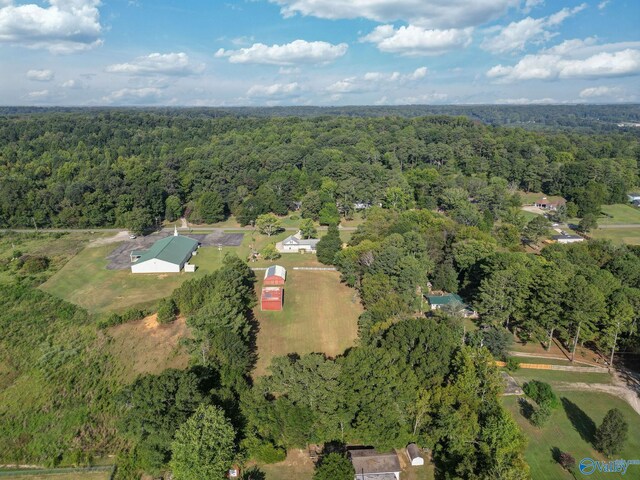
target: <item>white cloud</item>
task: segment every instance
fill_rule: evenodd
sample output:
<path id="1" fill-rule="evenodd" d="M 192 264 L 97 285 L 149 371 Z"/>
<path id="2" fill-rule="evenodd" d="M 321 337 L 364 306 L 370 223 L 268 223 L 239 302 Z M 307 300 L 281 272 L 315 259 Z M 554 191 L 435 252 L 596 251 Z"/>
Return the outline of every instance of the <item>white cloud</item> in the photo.
<path id="1" fill-rule="evenodd" d="M 281 83 L 270 85 L 255 85 L 250 88 L 246 94 L 250 97 L 287 97 L 300 92 L 301 88 L 297 82 L 292 82 L 294 83 L 280 84 Z"/>
<path id="2" fill-rule="evenodd" d="M 395 104 L 404 105 L 431 104 L 439 104 L 448 103 L 450 99 L 449 95 L 445 93 L 435 92 L 413 96 L 399 98 L 394 101 Z"/>
<path id="3" fill-rule="evenodd" d="M 27 71 L 27 78 L 32 81 L 48 82 L 54 79 L 54 72 L 50 70 L 46 69 L 42 70 L 34 70 L 36 69 Z"/>
<path id="4" fill-rule="evenodd" d="M 601 10 L 605 9 L 610 2 L 609 0 L 603 0 L 605 1 L 601 1 L 598 5 L 598 9 Z"/>
<path id="5" fill-rule="evenodd" d="M 48 0 L 49 6 L 45 7 L 35 4 L 16 5 L 13 1 L 5 1 L 0 4 L 0 43 L 6 43 L 36 49 L 46 49 L 53 53 L 71 53 L 90 49 L 103 43 L 100 37 L 102 29 L 99 10 L 100 0 Z"/>
<path id="6" fill-rule="evenodd" d="M 558 104 L 564 102 L 559 102 L 552 98 L 531 99 L 524 97 L 518 98 L 497 99 L 494 104 L 517 105 L 541 105 Z"/>
<path id="7" fill-rule="evenodd" d="M 427 67 L 419 67 L 413 72 L 406 74 L 401 74 L 398 72 L 384 73 L 386 72 L 368 72 L 360 77 L 355 76 L 346 78 L 335 82 L 327 87 L 326 91 L 333 94 L 358 93 L 377 91 L 382 87 L 389 88 L 394 86 L 403 85 L 410 83 L 414 83 L 426 77 L 428 73 Z"/>
<path id="8" fill-rule="evenodd" d="M 132 75 L 166 75 L 185 76 L 200 73 L 204 70 L 204 64 L 195 64 L 191 63 L 186 53 L 181 52 L 179 53 L 169 53 L 167 54 L 153 53 L 147 56 L 139 57 L 131 62 L 111 65 L 106 68 L 106 71 L 112 73 L 120 73 Z"/>
<path id="9" fill-rule="evenodd" d="M 298 67 L 280 67 L 278 73 L 281 75 L 296 75 L 301 73 L 303 71 Z"/>
<path id="10" fill-rule="evenodd" d="M 409 56 L 422 56 L 439 55 L 455 49 L 464 48 L 471 44 L 473 28 L 438 30 L 430 30 L 414 25 L 402 26 L 396 30 L 393 25 L 382 25 L 377 27 L 370 33 L 359 40 L 374 43 L 378 49 L 384 52 L 393 53 Z"/>
<path id="11" fill-rule="evenodd" d="M 485 39 L 482 44 L 483 48 L 494 53 L 504 53 L 519 50 L 523 50 L 529 41 L 538 43 L 547 41 L 557 34 L 549 30 L 559 26 L 564 20 L 586 8 L 586 4 L 582 4 L 572 9 L 565 8 L 549 16 L 536 19 L 531 17 L 527 17 L 519 21 L 511 23 L 503 28 L 496 36 Z"/>
<path id="12" fill-rule="evenodd" d="M 596 87 L 586 88 L 581 91 L 579 95 L 582 98 L 589 98 L 606 97 L 619 96 L 623 91 L 618 87 L 598 86 L 600 87 Z"/>
<path id="13" fill-rule="evenodd" d="M 380 22 L 404 21 L 425 27 L 435 29 L 459 28 L 479 25 L 498 18 L 504 14 L 510 7 L 518 7 L 522 0 L 269 0 L 273 3 L 280 5 L 282 14 L 287 17 L 297 14 L 328 19 L 343 19 L 364 18 Z"/>
<path id="14" fill-rule="evenodd" d="M 49 96 L 49 90 L 44 89 L 46 90 L 35 91 L 29 92 L 26 96 L 31 99 L 40 99 L 45 98 Z"/>
<path id="15" fill-rule="evenodd" d="M 244 63 L 265 64 L 286 66 L 300 64 L 324 64 L 332 62 L 345 54 L 348 48 L 346 43 L 335 45 L 321 41 L 308 42 L 304 40 L 296 40 L 290 43 L 281 45 L 274 44 L 270 46 L 260 43 L 255 43 L 250 47 L 237 50 L 226 50 L 222 48 L 217 51 L 215 56 L 219 58 L 228 57 L 231 63 Z"/>
<path id="16" fill-rule="evenodd" d="M 628 42 L 612 44 L 596 45 L 593 39 L 584 40 L 569 40 L 553 47 L 535 54 L 526 55 L 513 66 L 496 65 L 487 72 L 487 76 L 503 82 L 538 79 L 539 80 L 550 80 L 570 78 L 599 78 L 629 76 L 640 74 L 640 42 Z"/>
<path id="17" fill-rule="evenodd" d="M 544 4 L 544 0 L 526 0 L 525 4 L 524 9 L 523 9 L 525 13 L 528 13 L 533 9 L 539 6 Z"/>
<path id="18" fill-rule="evenodd" d="M 152 104 L 157 102 L 160 98 L 162 93 L 161 89 L 153 87 L 145 87 L 136 89 L 128 88 L 121 89 L 111 93 L 110 95 L 103 97 L 102 101 L 109 104 L 113 103 L 120 104 L 139 105 Z"/>

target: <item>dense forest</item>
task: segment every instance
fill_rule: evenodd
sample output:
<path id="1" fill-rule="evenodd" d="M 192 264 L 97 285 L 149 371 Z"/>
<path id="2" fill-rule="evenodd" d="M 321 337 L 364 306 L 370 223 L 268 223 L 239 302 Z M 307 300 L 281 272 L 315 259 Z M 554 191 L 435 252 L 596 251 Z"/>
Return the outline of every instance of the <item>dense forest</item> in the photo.
<path id="1" fill-rule="evenodd" d="M 191 334 L 180 342 L 190 357 L 189 368 L 144 375 L 127 382 L 117 376 L 107 328 L 141 318 L 148 312 L 135 310 L 98 316 L 37 290 L 47 271 L 46 259 L 16 257 L 0 262 L 6 280 L 0 288 L 0 461 L 54 465 L 89 465 L 94 457 L 116 454 L 116 479 L 138 479 L 143 472 L 158 477 L 173 471 L 174 478 L 222 478 L 230 464 L 281 462 L 287 450 L 318 442 L 332 448 L 340 465 L 345 444 L 367 444 L 381 449 L 402 448 L 412 441 L 431 450 L 438 479 L 531 479 L 524 455 L 525 437 L 499 399 L 504 383 L 492 361 L 504 357 L 514 334 L 522 340 L 549 344 L 555 338 L 570 350 L 583 343 L 608 354 L 623 346 L 635 349 L 640 308 L 640 249 L 601 241 L 547 246 L 536 253 L 525 253 L 523 239 L 535 243 L 549 226 L 543 216 L 527 221 L 520 211 L 522 190 L 563 196 L 569 201 L 561 216 L 595 216 L 602 204 L 622 202 L 638 183 L 639 139 L 634 130 L 605 133 L 543 132 L 484 124 L 461 116 L 395 117 L 251 117 L 220 112 L 132 110 L 25 112 L 0 117 L 0 226 L 77 227 L 125 226 L 137 230 L 185 215 L 194 222 L 213 223 L 233 213 L 244 225 L 271 211 L 282 216 L 293 210 L 330 228 L 318 247 L 318 260 L 337 267 L 342 281 L 354 289 L 363 307 L 356 345 L 334 358 L 322 354 L 290 355 L 273 359 L 268 375 L 255 379 L 257 322 L 253 314 L 256 276 L 244 261 L 229 254 L 218 271 L 186 282 L 157 305 L 158 321 L 170 323 L 183 316 Z M 477 329 L 469 332 L 458 305 L 424 316 L 422 294 L 430 289 L 459 293 L 482 315 Z M 367 206 L 364 219 L 343 249 L 337 222 L 353 215 L 358 204 Z"/>
<path id="2" fill-rule="evenodd" d="M 344 216 L 352 214 L 354 204 L 396 204 L 456 211 L 466 224 L 478 225 L 483 217 L 496 219 L 507 209 L 509 195 L 518 189 L 565 196 L 580 216 L 598 211 L 600 204 L 624 202 L 627 191 L 638 183 L 638 160 L 640 153 L 637 131 L 598 134 L 530 132 L 519 128 L 492 127 L 464 117 L 435 116 L 412 118 L 391 117 L 371 118 L 332 117 L 294 118 L 248 118 L 229 115 L 213 118 L 178 109 L 169 115 L 153 111 L 121 110 L 33 114 L 0 117 L 0 227 L 84 227 L 150 225 L 186 214 L 192 221 L 212 223 L 233 212 L 246 225 L 265 212 L 284 214 L 302 204 L 303 214 L 318 219 L 321 209 L 335 218 L 335 204 Z"/>

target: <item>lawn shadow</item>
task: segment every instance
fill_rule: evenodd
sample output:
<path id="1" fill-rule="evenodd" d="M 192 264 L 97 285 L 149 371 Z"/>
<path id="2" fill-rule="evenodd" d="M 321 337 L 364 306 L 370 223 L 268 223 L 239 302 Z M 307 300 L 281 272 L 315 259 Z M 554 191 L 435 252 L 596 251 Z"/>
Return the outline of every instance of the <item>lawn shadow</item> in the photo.
<path id="1" fill-rule="evenodd" d="M 596 426 L 592 419 L 579 407 L 565 397 L 562 397 L 561 402 L 566 414 L 576 431 L 578 432 L 582 439 L 591 445 L 593 445 L 595 438 Z"/>
<path id="2" fill-rule="evenodd" d="M 266 474 L 259 469 L 259 468 L 255 466 L 244 472 L 242 476 L 242 480 L 265 480 L 266 478 Z"/>
<path id="3" fill-rule="evenodd" d="M 520 409 L 520 413 L 528 420 L 531 421 L 531 418 L 535 410 L 533 406 L 527 399 L 520 397 L 518 400 Z"/>

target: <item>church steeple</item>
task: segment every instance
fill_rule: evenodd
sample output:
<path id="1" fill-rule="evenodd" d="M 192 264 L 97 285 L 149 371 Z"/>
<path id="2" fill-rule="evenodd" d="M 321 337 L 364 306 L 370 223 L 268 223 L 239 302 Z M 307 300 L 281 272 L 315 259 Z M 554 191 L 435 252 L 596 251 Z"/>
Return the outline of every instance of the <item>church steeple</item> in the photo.
<path id="1" fill-rule="evenodd" d="M 177 225 L 174 225 L 174 236 L 178 236 Z"/>

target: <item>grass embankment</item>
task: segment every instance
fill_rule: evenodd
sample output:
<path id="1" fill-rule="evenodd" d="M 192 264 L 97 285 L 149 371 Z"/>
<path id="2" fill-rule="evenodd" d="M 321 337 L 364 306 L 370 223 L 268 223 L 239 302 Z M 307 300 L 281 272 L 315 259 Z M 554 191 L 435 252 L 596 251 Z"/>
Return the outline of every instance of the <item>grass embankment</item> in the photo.
<path id="1" fill-rule="evenodd" d="M 554 459 L 554 449 L 571 453 L 578 463 L 582 458 L 589 457 L 595 460 L 605 460 L 604 456 L 593 448 L 595 430 L 610 408 L 619 408 L 629 424 L 629 438 L 623 451 L 614 458 L 637 459 L 640 448 L 640 418 L 632 408 L 622 400 L 608 394 L 585 392 L 557 392 L 563 404 L 552 415 L 546 426 L 540 429 L 531 425 L 529 421 L 522 415 L 516 397 L 503 397 L 504 404 L 511 413 L 530 441 L 526 450 L 526 458 L 531 468 L 532 478 L 539 480 L 551 480 L 570 479 L 575 478 L 560 466 Z M 630 465 L 627 478 L 638 478 L 640 467 Z M 598 480 L 610 479 L 612 474 L 596 473 L 588 477 Z M 576 469 L 576 477 L 581 475 Z"/>
<path id="2" fill-rule="evenodd" d="M 598 225 L 609 225 L 611 224 L 616 225 L 622 224 L 631 225 L 638 225 L 640 228 L 640 209 L 634 207 L 626 204 L 614 204 L 612 205 L 604 205 L 600 208 L 602 213 L 598 218 Z"/>
<path id="3" fill-rule="evenodd" d="M 257 375 L 265 374 L 272 358 L 294 352 L 302 355 L 313 352 L 323 352 L 331 356 L 343 353 L 346 348 L 352 346 L 357 336 L 357 319 L 362 312 L 362 308 L 354 290 L 340 283 L 338 272 L 308 271 L 298 271 L 288 270 L 285 288 L 284 309 L 280 312 L 262 312 L 259 304 L 255 310 L 255 314 L 260 323 L 260 330 L 258 336 L 258 350 L 260 355 L 255 373 Z M 257 291 L 259 296 L 263 277 L 258 273 Z"/>

